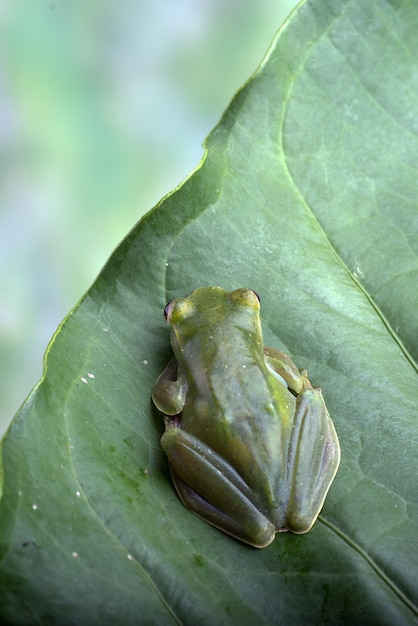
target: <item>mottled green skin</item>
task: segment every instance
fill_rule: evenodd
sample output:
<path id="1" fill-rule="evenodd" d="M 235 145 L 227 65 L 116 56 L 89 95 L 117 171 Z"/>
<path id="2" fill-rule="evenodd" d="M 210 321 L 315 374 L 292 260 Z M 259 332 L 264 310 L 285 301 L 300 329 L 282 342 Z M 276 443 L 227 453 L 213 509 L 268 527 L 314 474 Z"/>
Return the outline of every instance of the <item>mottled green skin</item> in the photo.
<path id="1" fill-rule="evenodd" d="M 194 291 L 186 298 L 177 298 L 167 305 L 165 311 L 171 330 L 171 340 L 174 356 L 156 382 L 153 393 L 153 402 L 165 416 L 166 430 L 160 441 L 169 461 L 174 483 L 183 503 L 206 521 L 242 541 L 261 548 L 272 542 L 276 532 L 289 530 L 296 533 L 308 532 L 316 520 L 339 464 L 340 452 L 337 436 L 323 399 L 321 390 L 312 388 L 305 371 L 299 371 L 287 355 L 271 348 L 264 348 L 259 313 L 259 299 L 251 289 L 240 289 L 230 292 L 217 287 L 204 287 Z"/>

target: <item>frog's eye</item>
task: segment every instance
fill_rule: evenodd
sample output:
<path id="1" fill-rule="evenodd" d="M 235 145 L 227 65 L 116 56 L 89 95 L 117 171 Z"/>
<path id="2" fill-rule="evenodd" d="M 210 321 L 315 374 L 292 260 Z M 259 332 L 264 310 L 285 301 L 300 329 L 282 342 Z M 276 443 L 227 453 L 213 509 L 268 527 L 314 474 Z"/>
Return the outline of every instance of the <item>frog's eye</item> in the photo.
<path id="1" fill-rule="evenodd" d="M 257 293 L 253 290 L 249 288 L 240 288 L 230 293 L 230 297 L 232 301 L 239 306 L 247 306 L 254 307 L 258 309 L 260 304 L 260 298 Z"/>
<path id="2" fill-rule="evenodd" d="M 167 320 L 170 313 L 171 306 L 173 301 L 171 299 L 171 301 L 167 303 L 164 309 L 164 316 L 166 320 Z"/>
<path id="3" fill-rule="evenodd" d="M 165 307 L 164 312 L 164 316 L 166 320 L 169 324 L 177 324 L 187 319 L 194 313 L 195 309 L 192 303 L 186 298 L 175 298 L 168 303 Z"/>

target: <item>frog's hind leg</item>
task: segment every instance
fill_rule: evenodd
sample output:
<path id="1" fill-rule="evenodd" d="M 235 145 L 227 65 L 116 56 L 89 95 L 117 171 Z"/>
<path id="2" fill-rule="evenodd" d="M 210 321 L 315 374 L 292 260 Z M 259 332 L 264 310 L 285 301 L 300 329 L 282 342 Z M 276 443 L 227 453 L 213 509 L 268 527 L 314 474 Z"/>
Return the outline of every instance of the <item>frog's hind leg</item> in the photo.
<path id="1" fill-rule="evenodd" d="M 248 531 L 244 530 L 242 525 L 206 500 L 196 492 L 184 481 L 178 475 L 171 467 L 172 478 L 179 496 L 184 505 L 205 521 L 210 524 L 238 539 L 259 548 L 265 547 L 273 541 L 275 534 L 274 526 L 263 517 L 263 522 L 267 522 L 264 532 L 260 532 L 259 526 L 257 529 L 258 536 L 256 540 L 248 535 Z M 257 540 L 257 544 L 253 543 Z"/>
<path id="2" fill-rule="evenodd" d="M 273 540 L 276 532 L 273 524 L 260 510 L 250 489 L 233 467 L 211 448 L 198 439 L 178 428 L 172 427 L 162 435 L 161 444 L 169 460 L 173 481 L 179 496 L 184 505 L 212 525 L 244 542 L 259 548 L 269 545 Z"/>
<path id="3" fill-rule="evenodd" d="M 340 459 L 340 447 L 333 423 L 326 408 L 320 388 L 306 389 L 298 396 L 295 415 L 288 453 L 288 476 L 287 481 L 290 486 L 289 504 L 286 519 L 288 529 L 295 533 L 304 533 L 310 530 L 322 507 L 327 493 L 337 471 Z"/>

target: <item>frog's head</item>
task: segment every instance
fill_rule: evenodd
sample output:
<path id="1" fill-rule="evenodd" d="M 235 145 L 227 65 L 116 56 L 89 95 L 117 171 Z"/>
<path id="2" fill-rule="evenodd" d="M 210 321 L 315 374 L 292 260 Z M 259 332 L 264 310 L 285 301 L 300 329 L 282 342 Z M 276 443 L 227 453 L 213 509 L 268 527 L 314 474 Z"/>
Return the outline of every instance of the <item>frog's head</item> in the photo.
<path id="1" fill-rule="evenodd" d="M 241 333 L 261 334 L 259 315 L 260 303 L 259 297 L 253 290 L 246 288 L 240 288 L 233 291 L 228 291 L 216 286 L 209 286 L 196 289 L 188 296 L 174 299 L 167 304 L 164 311 L 165 317 L 171 328 L 171 340 L 174 351 L 176 352 L 176 347 L 181 350 L 194 338 L 198 338 L 200 343 L 204 342 L 206 347 L 217 337 L 221 334 L 228 337 L 230 342 Z"/>

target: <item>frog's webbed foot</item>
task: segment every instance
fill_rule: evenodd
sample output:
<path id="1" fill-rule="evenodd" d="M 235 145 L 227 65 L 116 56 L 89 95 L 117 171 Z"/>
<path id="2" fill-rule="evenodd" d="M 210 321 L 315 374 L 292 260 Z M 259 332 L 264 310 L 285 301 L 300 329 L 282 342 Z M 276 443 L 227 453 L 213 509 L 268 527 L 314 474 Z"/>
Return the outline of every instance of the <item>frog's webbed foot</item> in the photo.
<path id="1" fill-rule="evenodd" d="M 195 437 L 176 427 L 171 427 L 162 435 L 161 444 L 168 458 L 174 483 L 179 496 L 184 505 L 212 525 L 244 542 L 259 548 L 265 547 L 273 541 L 276 532 L 273 524 L 260 510 L 256 497 L 233 467 L 211 448 Z"/>

